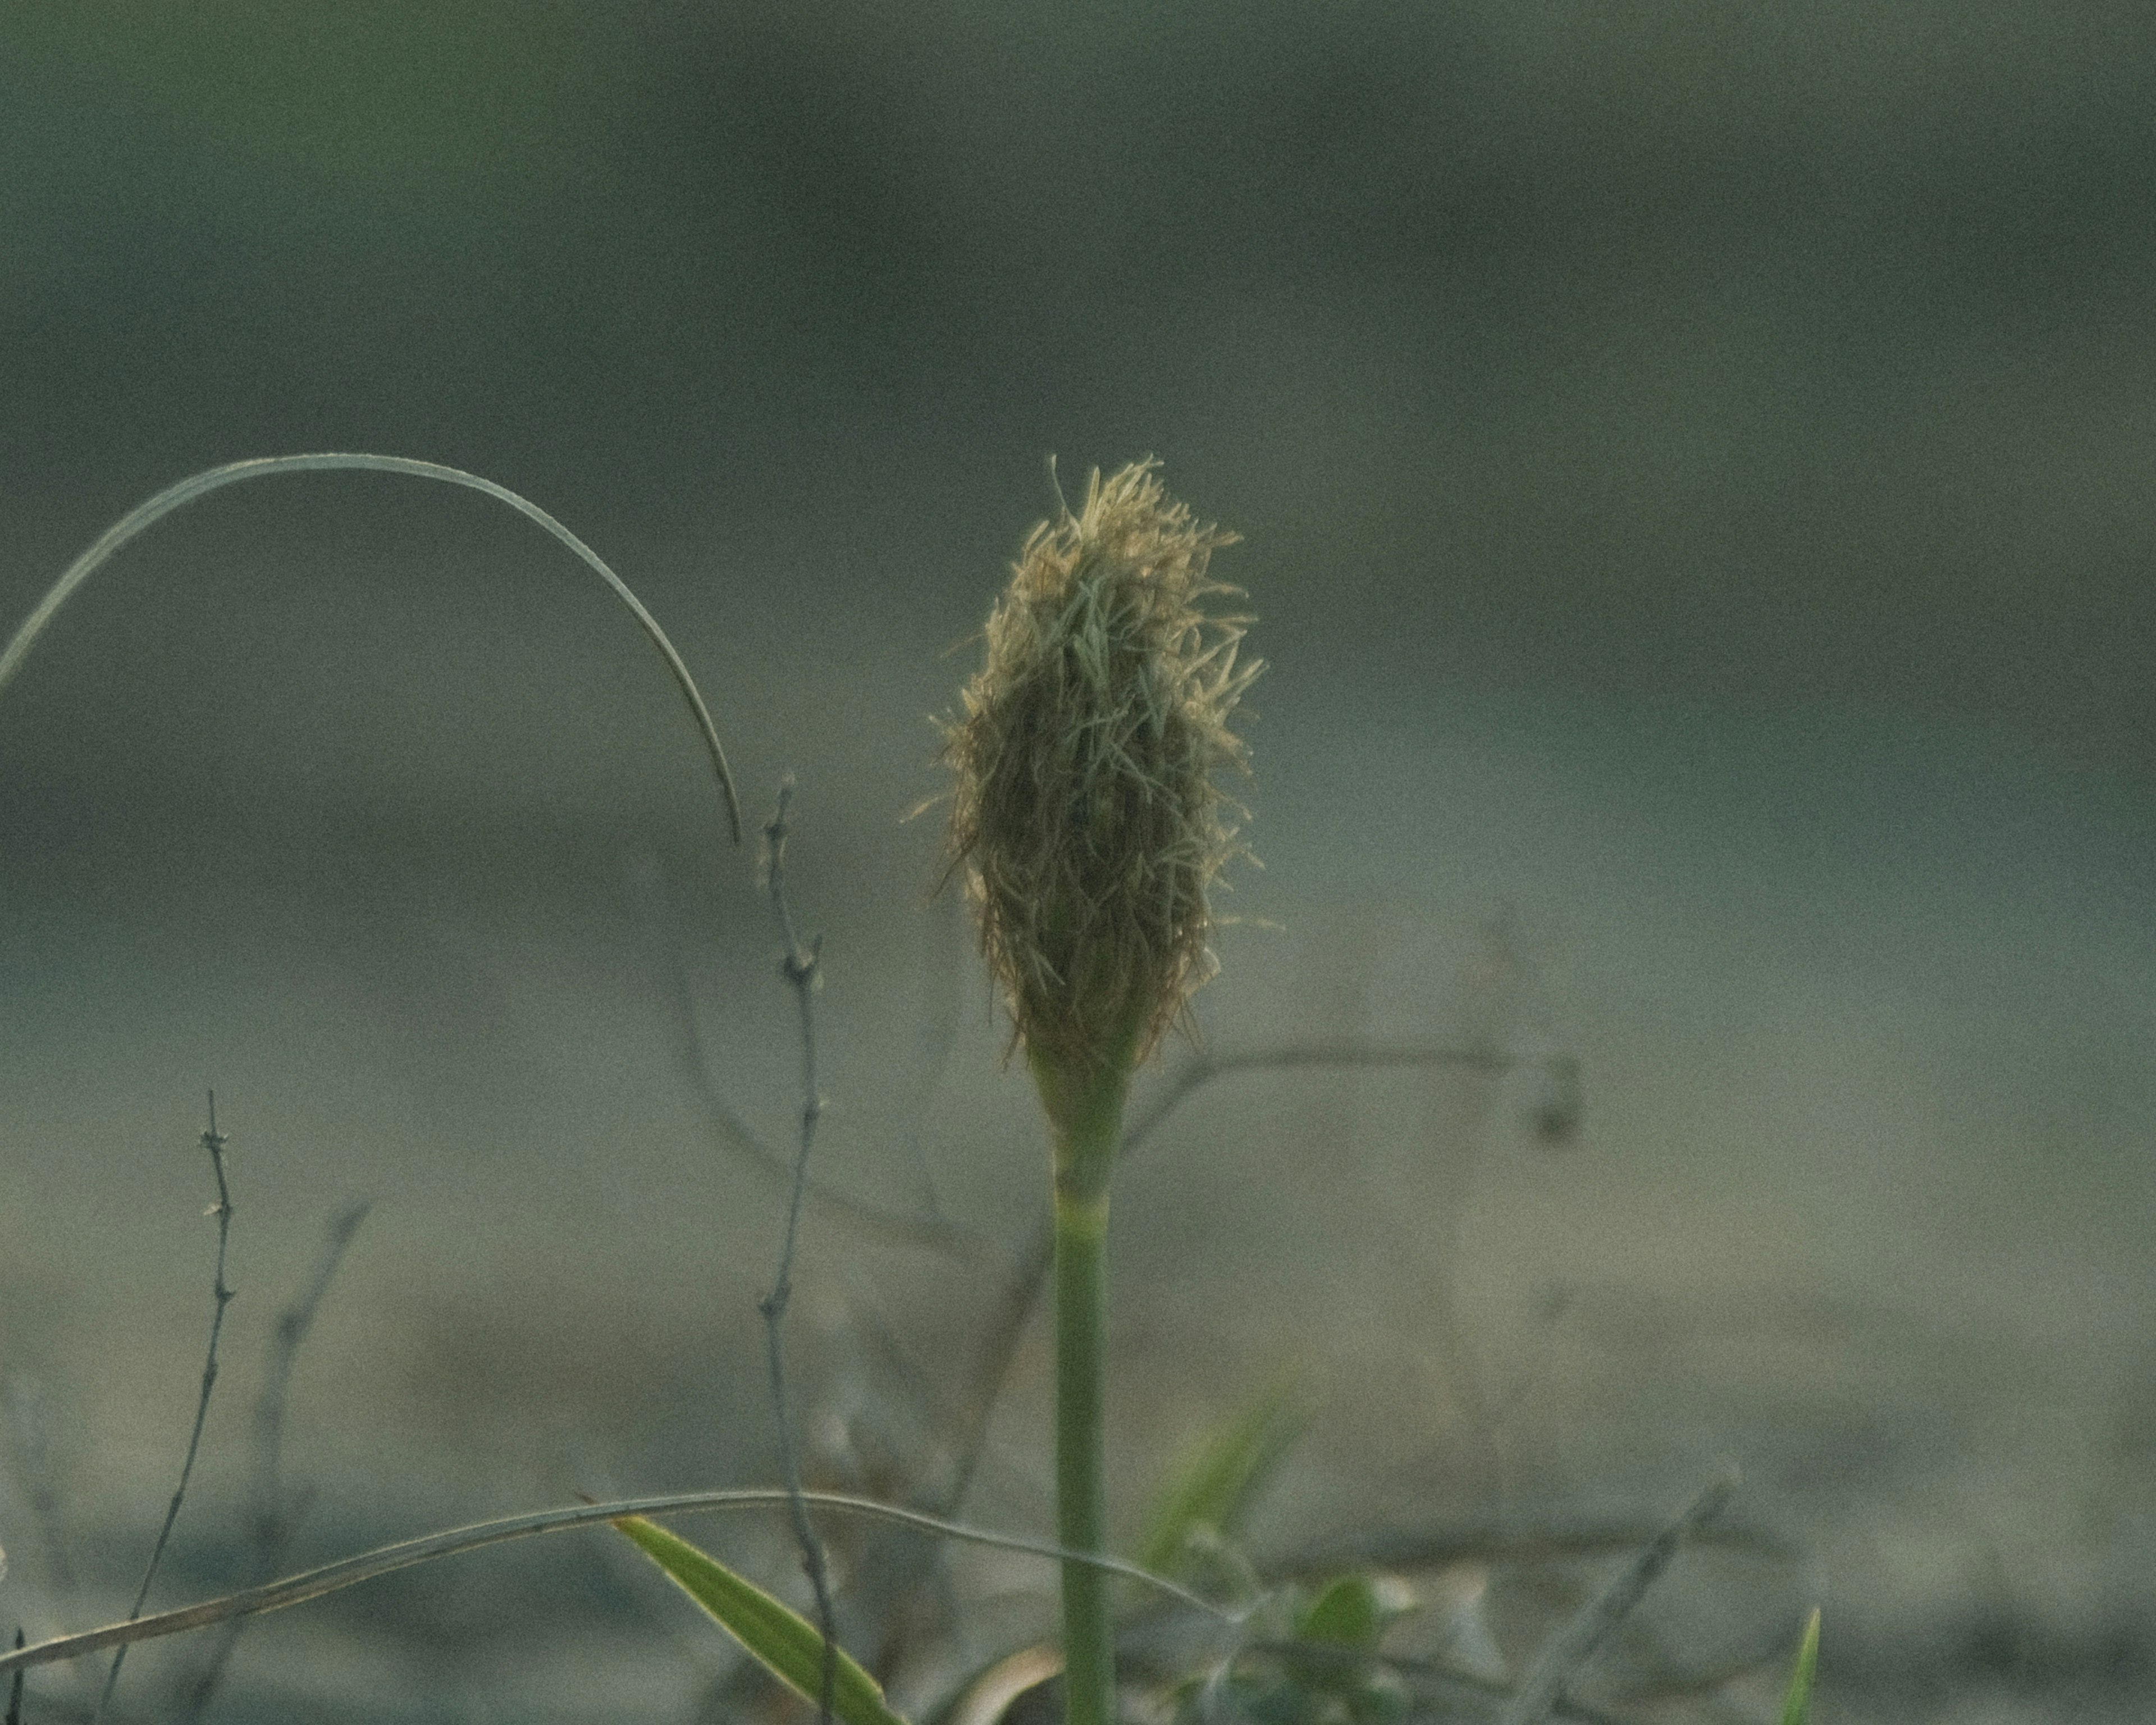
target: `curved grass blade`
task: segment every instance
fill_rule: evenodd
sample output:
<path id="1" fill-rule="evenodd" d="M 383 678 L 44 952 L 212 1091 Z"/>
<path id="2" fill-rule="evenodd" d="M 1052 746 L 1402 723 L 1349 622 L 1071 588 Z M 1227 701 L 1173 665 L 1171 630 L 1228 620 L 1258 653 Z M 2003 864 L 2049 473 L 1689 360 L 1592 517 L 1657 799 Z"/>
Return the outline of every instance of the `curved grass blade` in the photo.
<path id="1" fill-rule="evenodd" d="M 1540 1725 L 1552 1715 L 1568 1681 L 1620 1625 L 1669 1564 L 1690 1532 L 1717 1516 L 1733 1493 L 1737 1481 L 1732 1472 L 1709 1484 L 1678 1517 L 1662 1529 L 1547 1645 L 1499 1716 L 1498 1725 Z"/>
<path id="2" fill-rule="evenodd" d="M 770 1594 L 660 1525 L 639 1516 L 613 1522 L 771 1672 L 811 1702 L 817 1701 L 822 1680 L 824 1641 L 816 1627 Z M 846 1725 L 907 1725 L 888 1705 L 875 1680 L 841 1649 L 838 1651 L 831 1708 Z"/>
<path id="3" fill-rule="evenodd" d="M 629 1516 L 720 1511 L 790 1509 L 794 1497 L 783 1488 L 737 1488 L 670 1494 L 597 1504 L 583 1503 L 452 1529 L 393 1544 L 226 1596 L 91 1630 L 59 1635 L 0 1656 L 0 1676 L 132 1642 L 179 1634 L 239 1617 L 294 1606 L 398 1570 L 518 1539 L 619 1521 Z M 1152 1588 L 1200 1613 L 1233 1625 L 1241 1617 L 1164 1577 L 1153 1575 L 1127 1562 L 1103 1554 L 1075 1553 L 1052 1543 L 982 1529 L 872 1500 L 810 1491 L 801 1500 L 821 1510 L 865 1517 L 933 1535 L 1027 1554 L 1059 1563 L 1075 1560 Z"/>
<path id="4" fill-rule="evenodd" d="M 1815 1675 L 1820 1618 L 1820 1611 L 1815 1607 L 1809 1615 L 1780 1718 L 1780 1725 L 1807 1725 L 1810 1695 Z"/>
<path id="5" fill-rule="evenodd" d="M 731 773 L 710 712 L 678 650 L 641 601 L 603 558 L 552 515 L 508 488 L 462 470 L 415 459 L 359 453 L 320 453 L 254 459 L 229 463 L 181 480 L 128 512 L 69 567 L 0 652 L 0 691 L 13 680 L 33 645 L 64 603 L 116 552 L 166 515 L 224 485 L 284 472 L 360 469 L 441 481 L 480 491 L 519 511 L 566 547 L 599 577 L 633 616 L 669 671 L 695 722 L 718 782 L 734 844 L 742 842 L 741 817 Z"/>
<path id="6" fill-rule="evenodd" d="M 929 1725 L 998 1725 L 1019 1697 L 1060 1675 L 1064 1663 L 1060 1645 L 1043 1641 L 999 1657 L 976 1671 L 959 1685 L 952 1697 L 930 1718 Z"/>
<path id="7" fill-rule="evenodd" d="M 1222 1538 L 1235 1538 L 1254 1503 L 1304 1428 L 1304 1414 L 1293 1398 L 1294 1381 L 1287 1378 L 1275 1385 L 1241 1414 L 1215 1433 L 1165 1493 L 1137 1560 L 1142 1568 L 1175 1576 L 1188 1569 L 1194 1543 L 1209 1534 Z"/>

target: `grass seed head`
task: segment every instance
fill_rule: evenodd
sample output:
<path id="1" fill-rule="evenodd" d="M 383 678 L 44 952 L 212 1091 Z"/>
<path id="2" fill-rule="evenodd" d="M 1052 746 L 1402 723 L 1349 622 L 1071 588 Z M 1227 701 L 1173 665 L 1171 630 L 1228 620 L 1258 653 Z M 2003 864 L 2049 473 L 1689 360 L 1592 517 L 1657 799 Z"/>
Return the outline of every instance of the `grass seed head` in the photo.
<path id="1" fill-rule="evenodd" d="M 1237 664 L 1247 617 L 1208 615 L 1200 600 L 1240 591 L 1209 578 L 1209 555 L 1237 536 L 1194 522 L 1187 507 L 1167 495 L 1147 460 L 1089 481 L 1082 510 L 1034 528 L 986 627 L 986 664 L 963 691 L 962 716 L 945 726 L 944 757 L 957 773 L 948 852 L 951 870 L 963 873 L 986 955 L 1031 1056 L 1088 1066 L 1134 1064 L 1148 1055 L 1213 969 L 1208 892 L 1223 865 L 1238 852 L 1235 819 L 1242 812 L 1214 781 L 1221 768 L 1247 771 L 1245 749 L 1228 723 L 1260 663 Z"/>

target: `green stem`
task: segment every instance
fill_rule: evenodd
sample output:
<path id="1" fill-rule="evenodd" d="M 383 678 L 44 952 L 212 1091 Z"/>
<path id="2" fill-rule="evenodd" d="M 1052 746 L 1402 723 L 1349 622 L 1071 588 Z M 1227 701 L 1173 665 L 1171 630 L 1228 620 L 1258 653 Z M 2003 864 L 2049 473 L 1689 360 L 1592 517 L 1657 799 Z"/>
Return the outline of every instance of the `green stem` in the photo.
<path id="1" fill-rule="evenodd" d="M 1074 1551 L 1103 1553 L 1106 1545 L 1105 1475 L 1106 1236 L 1109 1210 L 1109 1184 L 1131 1074 L 1127 1060 L 1094 1068 L 1035 1056 L 1029 1060 L 1051 1126 L 1054 1156 L 1057 1376 L 1056 1425 L 1057 1528 L 1059 1543 Z M 1065 1667 L 1065 1725 L 1113 1725 L 1115 1712 L 1114 1653 L 1107 1576 L 1091 1566 L 1065 1562 L 1061 1577 Z"/>
<path id="2" fill-rule="evenodd" d="M 1105 1195 L 1090 1205 L 1058 1196 L 1056 1205 L 1055 1266 L 1057 1340 L 1056 1473 L 1059 1543 L 1071 1550 L 1097 1553 L 1106 1549 L 1106 1534 L 1104 1479 L 1105 1240 L 1108 1205 Z M 1109 1725 L 1113 1718 L 1113 1652 L 1106 1577 L 1094 1568 L 1065 1562 L 1061 1576 L 1065 1666 L 1065 1725 Z"/>

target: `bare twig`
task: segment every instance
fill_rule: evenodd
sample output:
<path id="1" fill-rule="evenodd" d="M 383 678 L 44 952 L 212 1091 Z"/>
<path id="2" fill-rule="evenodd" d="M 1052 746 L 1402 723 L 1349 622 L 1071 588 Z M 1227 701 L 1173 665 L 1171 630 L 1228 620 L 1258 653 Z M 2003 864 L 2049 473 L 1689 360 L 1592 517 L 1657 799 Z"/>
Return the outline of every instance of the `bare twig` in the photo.
<path id="1" fill-rule="evenodd" d="M 332 1218 L 312 1275 L 275 1321 L 253 1420 L 254 1463 L 249 1521 L 253 1550 L 248 1579 L 258 1586 L 272 1579 L 281 1565 L 292 1529 L 293 1515 L 287 1502 L 282 1472 L 283 1441 L 293 1373 L 299 1353 L 348 1247 L 372 1206 L 360 1202 Z M 198 1720 L 218 1688 L 247 1621 L 237 1617 L 225 1624 L 208 1660 L 183 1692 L 183 1721 Z"/>
<path id="2" fill-rule="evenodd" d="M 418 1564 L 514 1540 L 636 1517 L 747 1509 L 791 1509 L 798 1503 L 828 1512 L 857 1515 L 947 1538 L 1060 1563 L 1074 1560 L 1140 1583 L 1216 1620 L 1233 1623 L 1240 1618 L 1176 1583 L 1112 1556 L 1075 1553 L 1050 1542 L 981 1529 L 916 1511 L 846 1495 L 772 1488 L 746 1488 L 678 1493 L 548 1510 L 454 1529 L 376 1549 L 275 1582 L 190 1606 L 44 1640 L 0 1656 L 0 1675 L 313 1600 L 349 1586 Z"/>
<path id="3" fill-rule="evenodd" d="M 1457 1409 L 1472 1464 L 1482 1475 L 1479 1495 L 1502 1510 L 1512 1496 L 1509 1450 L 1499 1435 L 1502 1417 L 1485 1383 L 1485 1369 L 1460 1308 L 1459 1283 L 1467 1250 L 1468 1203 L 1481 1158 L 1493 1086 L 1431 1086 L 1426 1096 L 1430 1154 L 1424 1164 L 1433 1183 L 1424 1194 L 1423 1224 L 1395 1237 L 1405 1289 L 1413 1308 L 1422 1314 L 1443 1393 Z M 1477 952 L 1464 976 L 1465 1036 L 1486 1050 L 1510 1046 L 1520 1034 L 1519 1015 L 1526 973 L 1512 909 L 1502 903 L 1483 925 Z M 1529 1063 L 1548 1071 L 1547 1060 Z"/>
<path id="4" fill-rule="evenodd" d="M 1193 1093 L 1219 1079 L 1247 1071 L 1312 1068 L 1452 1067 L 1491 1074 L 1504 1073 L 1523 1063 L 1517 1057 L 1482 1048 L 1372 1044 L 1318 1040 L 1227 1054 L 1197 1050 L 1182 1061 L 1147 1106 L 1126 1128 L 1118 1158 L 1127 1158 L 1143 1145 Z M 1053 1259 L 1052 1221 L 1044 1214 L 1007 1282 L 976 1354 L 972 1386 L 961 1412 L 967 1432 L 944 1507 L 953 1512 L 963 1503 L 984 1453 L 988 1428 L 1024 1333 L 1038 1305 Z"/>
<path id="5" fill-rule="evenodd" d="M 978 1346 L 971 1387 L 959 1413 L 964 1428 L 957 1464 L 942 1506 L 952 1513 L 963 1505 L 986 1451 L 989 1425 L 1026 1327 L 1037 1308 L 1053 1259 L 1053 1225 L 1045 1216 L 1036 1225 L 1021 1260 L 1005 1281 L 988 1327 Z"/>
<path id="6" fill-rule="evenodd" d="M 214 1306 L 198 1399 L 180 1476 L 130 1613 L 130 1620 L 140 1618 L 181 1508 L 199 1450 L 208 1410 L 218 1373 L 218 1346 L 226 1312 L 236 1292 L 224 1281 L 232 1210 L 223 1154 L 228 1138 L 217 1128 L 213 1091 L 208 1096 L 208 1126 L 199 1140 L 209 1153 L 218 1191 L 218 1201 L 211 1213 L 218 1219 L 218 1235 L 213 1286 Z M 126 1648 L 122 1643 L 115 1654 L 92 1717 L 92 1725 L 101 1719 L 110 1702 L 125 1661 Z"/>
<path id="7" fill-rule="evenodd" d="M 768 1142 L 733 1109 L 715 1081 L 686 973 L 674 942 L 654 941 L 654 956 L 665 970 L 670 1009 L 678 1043 L 679 1065 L 704 1106 L 714 1133 L 762 1173 L 780 1183 L 791 1183 L 794 1157 Z M 925 1215 L 886 1208 L 812 1177 L 804 1184 L 804 1201 L 819 1214 L 890 1243 L 932 1251 L 961 1266 L 977 1271 L 1004 1257 L 1001 1247 L 984 1235 L 936 1215 Z"/>
<path id="8" fill-rule="evenodd" d="M 311 1277 L 276 1320 L 263 1384 L 254 1414 L 254 1473 L 252 1486 L 252 1520 L 258 1566 L 266 1572 L 256 1579 L 265 1581 L 274 1571 L 290 1531 L 281 1466 L 292 1376 L 300 1352 L 349 1247 L 372 1206 L 365 1201 L 351 1205 L 331 1219 L 325 1231 L 322 1248 Z"/>
<path id="9" fill-rule="evenodd" d="M 1127 1157 L 1138 1148 L 1192 1093 L 1220 1078 L 1246 1071 L 1313 1068 L 1412 1068 L 1450 1067 L 1493 1075 L 1507 1072 L 1523 1064 L 1517 1056 L 1478 1046 L 1451 1047 L 1409 1044 L 1396 1045 L 1316 1039 L 1231 1054 L 1197 1050 L 1180 1065 L 1142 1114 L 1126 1129 L 1122 1153 Z"/>
<path id="10" fill-rule="evenodd" d="M 772 1291 L 760 1304 L 766 1327 L 767 1363 L 782 1466 L 797 1541 L 813 1593 L 824 1645 L 818 1702 L 820 1725 L 831 1725 L 837 1671 L 837 1635 L 825 1553 L 808 1515 L 802 1491 L 798 1449 L 790 1420 L 783 1358 L 783 1325 L 791 1295 L 791 1280 L 808 1167 L 823 1106 L 819 1087 L 814 1005 L 820 961 L 820 935 L 803 945 L 798 932 L 784 886 L 784 853 L 793 782 L 789 775 L 779 788 L 776 811 L 764 829 L 766 884 L 783 945 L 782 971 L 796 995 L 803 1061 L 803 1101 L 780 1258 Z"/>
<path id="11" fill-rule="evenodd" d="M 1498 1725 L 1537 1725 L 1548 1717 L 1566 1685 L 1600 1645 L 1617 1629 L 1670 1563 L 1686 1534 L 1716 1517 L 1726 1505 L 1737 1485 L 1732 1474 L 1714 1481 L 1676 1517 L 1655 1536 L 1619 1574 L 1549 1644 L 1498 1717 Z"/>
<path id="12" fill-rule="evenodd" d="M 26 1672 L 19 1668 L 13 1675 L 10 1686 L 9 1702 L 3 1725 L 23 1725 L 22 1711 Z M 13 1642 L 14 1648 L 20 1651 L 25 1644 L 25 1635 L 19 1625 L 16 1630 Z"/>

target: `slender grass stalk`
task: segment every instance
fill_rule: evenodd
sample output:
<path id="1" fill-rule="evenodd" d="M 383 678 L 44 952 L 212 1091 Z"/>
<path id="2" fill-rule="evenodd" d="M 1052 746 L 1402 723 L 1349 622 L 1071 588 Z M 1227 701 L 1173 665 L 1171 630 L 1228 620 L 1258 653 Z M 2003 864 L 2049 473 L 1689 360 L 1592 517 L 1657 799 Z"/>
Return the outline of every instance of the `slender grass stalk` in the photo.
<path id="1" fill-rule="evenodd" d="M 1055 1468 L 1058 1543 L 1075 1551 L 1100 1552 L 1107 1545 L 1105 1458 L 1106 1281 L 1106 1250 L 1111 1175 L 1132 1073 L 1127 1051 L 1122 1061 L 1086 1067 L 1036 1052 L 1029 1060 L 1052 1132 L 1056 1365 Z M 1061 1573 L 1066 1725 L 1109 1725 L 1114 1717 L 1114 1676 L 1110 1577 L 1091 1565 L 1065 1562 Z"/>
<path id="2" fill-rule="evenodd" d="M 1106 1192 L 1090 1202 L 1058 1194 L 1056 1200 L 1056 1358 L 1055 1466 L 1058 1541 L 1075 1549 L 1094 1553 L 1106 1548 L 1107 1536 L 1105 1477 L 1106 1241 L 1108 1202 Z M 1114 1666 L 1107 1579 L 1091 1567 L 1066 1563 L 1062 1571 L 1062 1613 L 1065 1651 L 1065 1725 L 1108 1725 L 1113 1717 Z"/>

